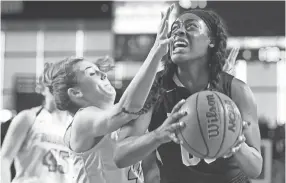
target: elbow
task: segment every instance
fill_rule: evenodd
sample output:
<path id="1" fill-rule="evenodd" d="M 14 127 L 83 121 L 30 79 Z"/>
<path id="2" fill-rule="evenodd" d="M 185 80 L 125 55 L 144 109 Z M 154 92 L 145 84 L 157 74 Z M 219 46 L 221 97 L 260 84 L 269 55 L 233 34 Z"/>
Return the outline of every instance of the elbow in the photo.
<path id="1" fill-rule="evenodd" d="M 124 168 L 128 166 L 129 165 L 125 165 L 127 164 L 125 163 L 123 155 L 120 153 L 120 148 L 118 147 L 117 146 L 114 152 L 113 161 L 114 159 L 115 164 L 117 167 L 118 168 Z"/>
<path id="2" fill-rule="evenodd" d="M 125 162 L 124 159 L 119 156 L 116 156 L 115 154 L 114 158 L 115 166 L 116 164 L 117 168 L 121 168 L 119 169 L 124 168 L 125 168 L 129 166 L 131 166 Z"/>
<path id="3" fill-rule="evenodd" d="M 115 157 L 114 156 L 114 161 L 117 167 L 117 168 L 122 169 L 120 168 L 125 168 L 126 167 L 123 162 L 124 161 L 122 161 L 119 159 Z"/>
<path id="4" fill-rule="evenodd" d="M 115 163 L 115 164 L 117 167 L 118 168 L 124 168 L 123 162 L 122 162 L 121 158 L 117 155 L 116 150 L 113 158 L 113 159 Z"/>
<path id="5" fill-rule="evenodd" d="M 258 170 L 254 170 L 248 173 L 248 177 L 252 179 L 257 179 L 255 178 L 259 177 L 260 173 L 261 175 L 262 168 L 261 170 L 257 169 Z"/>
<path id="6" fill-rule="evenodd" d="M 142 104 L 134 104 L 130 103 L 125 105 L 121 108 L 123 108 L 127 111 L 132 113 L 136 113 L 140 111 L 144 107 L 144 103 Z"/>

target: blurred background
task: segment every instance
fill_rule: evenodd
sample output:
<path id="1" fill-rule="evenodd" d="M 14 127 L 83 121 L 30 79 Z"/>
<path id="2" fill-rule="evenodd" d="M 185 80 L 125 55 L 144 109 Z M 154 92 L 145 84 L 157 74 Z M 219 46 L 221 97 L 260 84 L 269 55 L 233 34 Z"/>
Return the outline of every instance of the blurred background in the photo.
<path id="1" fill-rule="evenodd" d="M 35 92 L 36 79 L 42 71 L 44 63 L 58 61 L 68 56 L 83 56 L 90 60 L 95 59 L 99 56 L 110 55 L 116 60 L 116 69 L 109 73 L 109 78 L 117 91 L 116 101 L 118 100 L 146 57 L 154 42 L 160 19 L 160 12 L 166 10 L 169 5 L 175 2 L 178 8 L 173 12 L 171 19 L 174 20 L 177 14 L 183 10 L 195 8 L 204 9 L 213 9 L 225 20 L 229 33 L 228 50 L 235 46 L 240 46 L 240 51 L 237 58 L 235 76 L 244 81 L 250 86 L 255 96 L 258 107 L 259 121 L 262 139 L 262 151 L 264 158 L 264 164 L 263 171 L 259 178 L 252 182 L 257 183 L 285 183 L 285 133 L 286 111 L 286 75 L 285 32 L 285 1 L 192 1 L 188 0 L 170 1 L 141 1 L 48 1 L 1 1 L 1 46 L 0 77 L 0 102 L 1 144 L 11 121 L 18 112 L 41 104 L 43 97 Z"/>

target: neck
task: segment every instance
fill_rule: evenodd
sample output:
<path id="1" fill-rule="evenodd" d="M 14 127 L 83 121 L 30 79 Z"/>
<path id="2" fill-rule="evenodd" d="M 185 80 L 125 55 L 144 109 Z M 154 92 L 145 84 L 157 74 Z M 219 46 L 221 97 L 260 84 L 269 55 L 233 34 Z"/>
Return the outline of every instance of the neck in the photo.
<path id="1" fill-rule="evenodd" d="M 87 107 L 90 106 L 94 106 L 102 110 L 106 110 L 112 108 L 110 107 L 114 106 L 114 100 L 113 100 L 109 98 L 105 97 L 100 100 L 95 101 L 95 103 L 90 104 L 89 103 Z"/>
<path id="2" fill-rule="evenodd" d="M 99 107 L 101 109 L 105 110 L 109 109 L 113 106 L 115 105 L 111 102 L 106 102 L 102 103 Z"/>
<path id="3" fill-rule="evenodd" d="M 195 59 L 182 64 L 178 64 L 178 68 L 177 73 L 179 79 L 184 86 L 192 92 L 192 93 L 197 92 L 203 89 L 208 85 L 209 81 L 209 73 L 207 63 L 207 57 L 200 57 L 202 58 Z"/>
<path id="4" fill-rule="evenodd" d="M 55 103 L 49 100 L 50 99 L 45 99 L 44 108 L 48 110 L 50 113 L 58 111 L 58 109 L 56 107 Z"/>

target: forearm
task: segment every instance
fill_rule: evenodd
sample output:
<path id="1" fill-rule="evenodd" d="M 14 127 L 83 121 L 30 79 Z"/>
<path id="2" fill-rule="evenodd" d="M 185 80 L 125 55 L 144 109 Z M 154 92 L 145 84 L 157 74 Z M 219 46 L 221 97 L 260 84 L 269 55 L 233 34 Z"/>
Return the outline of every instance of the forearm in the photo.
<path id="1" fill-rule="evenodd" d="M 137 137 L 129 137 L 125 139 L 118 143 L 115 151 L 114 158 L 116 165 L 120 168 L 126 167 L 134 164 L 144 159 L 160 145 L 160 143 L 156 136 L 155 132 L 149 132 L 151 133 L 146 133 L 145 135 Z"/>
<path id="2" fill-rule="evenodd" d="M 160 61 L 163 57 L 155 50 L 158 48 L 153 48 L 146 59 L 138 72 L 129 85 L 121 98 L 119 102 L 122 107 L 129 111 L 133 112 L 137 112 L 141 109 L 142 109 L 149 93 L 152 85 L 154 81 L 159 65 Z"/>
<path id="3" fill-rule="evenodd" d="M 113 132 L 117 130 L 123 126 L 124 125 L 132 121 L 133 119 L 134 121 L 134 114 L 132 118 L 132 114 L 128 114 L 123 112 L 120 112 L 118 115 L 114 116 L 110 119 L 104 124 L 105 128 L 102 128 L 100 133 L 106 134 L 109 133 Z M 119 116 L 120 115 L 122 116 Z"/>
<path id="4" fill-rule="evenodd" d="M 262 168 L 263 160 L 261 154 L 254 148 L 249 146 L 245 143 L 242 143 L 242 145 L 239 151 L 234 154 L 234 157 L 237 161 L 239 166 L 244 173 L 251 178 L 255 178 L 259 176 L 261 172 Z"/>

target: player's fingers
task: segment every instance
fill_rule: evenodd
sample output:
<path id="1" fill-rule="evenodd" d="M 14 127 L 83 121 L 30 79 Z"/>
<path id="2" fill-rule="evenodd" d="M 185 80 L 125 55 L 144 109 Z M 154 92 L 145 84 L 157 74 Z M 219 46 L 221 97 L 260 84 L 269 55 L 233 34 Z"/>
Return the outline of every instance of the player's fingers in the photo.
<path id="1" fill-rule="evenodd" d="M 169 127 L 168 131 L 173 132 L 175 132 L 177 129 L 185 127 L 185 123 L 183 122 L 178 122 L 176 123 L 175 123 L 169 126 Z"/>
<path id="2" fill-rule="evenodd" d="M 251 122 L 245 121 L 243 121 L 243 131 L 244 131 L 250 126 Z"/>
<path id="3" fill-rule="evenodd" d="M 246 139 L 244 135 L 241 135 L 238 140 L 239 140 L 239 144 L 243 144 L 241 143 L 245 142 Z"/>
<path id="4" fill-rule="evenodd" d="M 160 37 L 161 40 L 164 40 L 168 38 L 167 34 L 168 36 L 168 33 L 169 21 L 167 20 L 164 25 L 163 31 L 161 32 Z"/>
<path id="5" fill-rule="evenodd" d="M 170 139 L 174 142 L 178 144 L 180 144 L 180 140 L 176 137 L 175 133 L 171 133 L 169 136 Z"/>
<path id="6" fill-rule="evenodd" d="M 185 111 L 181 111 L 173 113 L 168 117 L 168 119 L 167 120 L 169 124 L 177 122 L 179 119 L 187 115 L 187 112 Z"/>
<path id="7" fill-rule="evenodd" d="M 229 55 L 228 60 L 228 64 L 233 67 L 235 64 L 236 59 L 239 52 L 240 47 L 236 47 L 232 48 L 232 49 Z"/>
<path id="8" fill-rule="evenodd" d="M 170 19 L 169 18 L 169 16 L 174 7 L 174 4 L 173 4 L 169 7 L 168 7 L 167 11 L 162 20 L 160 27 L 160 32 L 164 32 L 163 31 L 165 24 L 166 20 Z"/>
<path id="9" fill-rule="evenodd" d="M 168 45 L 172 42 L 174 41 L 174 37 L 170 37 L 170 38 L 165 39 L 161 41 L 160 40 L 160 44 L 161 46 Z"/>
<path id="10" fill-rule="evenodd" d="M 236 153 L 241 147 L 241 144 L 240 144 L 237 146 L 232 148 L 231 151 L 232 154 Z"/>
<path id="11" fill-rule="evenodd" d="M 232 156 L 232 153 L 230 152 L 228 153 L 227 154 L 222 157 L 224 158 L 228 158 Z"/>
<path id="12" fill-rule="evenodd" d="M 236 143 L 235 144 L 233 148 L 239 147 L 242 143 L 244 143 L 246 139 L 244 135 L 240 135 L 242 136 L 238 136 L 240 137 L 238 138 Z"/>
<path id="13" fill-rule="evenodd" d="M 182 106 L 186 101 L 187 100 L 183 99 L 177 103 L 173 108 L 171 113 L 174 113 L 179 111 Z"/>
<path id="14" fill-rule="evenodd" d="M 240 48 L 241 47 L 236 47 L 234 52 L 233 55 L 233 60 L 235 61 L 239 52 Z"/>
<path id="15" fill-rule="evenodd" d="M 229 61 L 232 57 L 234 50 L 235 52 L 235 47 L 233 47 L 230 52 L 227 59 L 228 63 Z"/>

